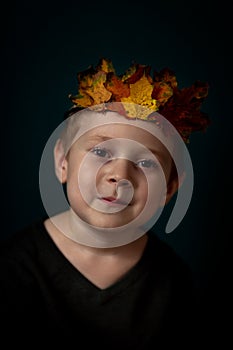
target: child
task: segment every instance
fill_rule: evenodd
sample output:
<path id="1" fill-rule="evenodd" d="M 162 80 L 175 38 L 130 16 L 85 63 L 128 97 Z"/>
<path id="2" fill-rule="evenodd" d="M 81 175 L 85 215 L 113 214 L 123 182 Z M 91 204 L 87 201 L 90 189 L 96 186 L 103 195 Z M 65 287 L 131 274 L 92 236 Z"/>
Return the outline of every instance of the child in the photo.
<path id="1" fill-rule="evenodd" d="M 151 229 L 165 204 L 167 204 L 182 184 L 186 170 L 182 160 L 185 149 L 180 142 L 181 137 L 186 143 L 192 130 L 204 130 L 208 123 L 208 118 L 198 110 L 206 93 L 205 85 L 197 84 L 195 90 L 178 90 L 175 78 L 168 69 L 151 79 L 147 66 L 135 65 L 123 76 L 117 77 L 110 61 L 103 59 L 95 69 L 91 68 L 79 74 L 79 96 L 69 96 L 74 103 L 64 123 L 65 127 L 54 147 L 55 172 L 58 180 L 65 188 L 64 197 L 68 199 L 69 209 L 50 216 L 50 205 L 46 206 L 48 217 L 27 227 L 4 242 L 1 251 L 1 312 L 5 331 L 18 332 L 19 339 L 26 345 L 29 333 L 37 338 L 53 340 L 53 345 L 73 343 L 99 347 L 117 349 L 151 349 L 158 345 L 189 345 L 186 341 L 192 342 L 196 332 L 195 296 L 189 269 L 170 247 L 158 239 Z M 156 111 L 172 116 L 178 131 Z M 189 97 L 188 122 L 179 102 L 183 100 L 183 107 Z M 174 106 L 176 102 L 179 114 L 183 111 L 183 119 L 178 119 Z"/>

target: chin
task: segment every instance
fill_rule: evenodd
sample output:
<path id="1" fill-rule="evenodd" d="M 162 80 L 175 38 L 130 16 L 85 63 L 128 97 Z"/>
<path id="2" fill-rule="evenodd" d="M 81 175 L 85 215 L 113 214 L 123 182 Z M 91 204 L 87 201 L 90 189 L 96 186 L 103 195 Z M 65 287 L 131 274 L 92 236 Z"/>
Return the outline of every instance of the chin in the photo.
<path id="1" fill-rule="evenodd" d="M 91 220 L 85 220 L 88 224 L 101 228 L 114 228 L 121 227 L 128 224 L 134 220 L 134 218 L 127 218 L 117 217 L 113 214 L 109 214 L 111 215 L 106 215 L 107 217 L 96 218 Z"/>

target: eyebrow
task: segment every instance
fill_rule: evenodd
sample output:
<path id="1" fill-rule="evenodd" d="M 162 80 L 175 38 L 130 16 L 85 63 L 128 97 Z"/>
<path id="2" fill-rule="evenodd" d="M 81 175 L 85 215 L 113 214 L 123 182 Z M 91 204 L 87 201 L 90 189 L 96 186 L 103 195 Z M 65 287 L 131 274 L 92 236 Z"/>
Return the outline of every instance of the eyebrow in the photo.
<path id="1" fill-rule="evenodd" d="M 112 139 L 111 137 L 100 135 L 93 135 L 89 137 L 89 141 L 104 141 Z"/>

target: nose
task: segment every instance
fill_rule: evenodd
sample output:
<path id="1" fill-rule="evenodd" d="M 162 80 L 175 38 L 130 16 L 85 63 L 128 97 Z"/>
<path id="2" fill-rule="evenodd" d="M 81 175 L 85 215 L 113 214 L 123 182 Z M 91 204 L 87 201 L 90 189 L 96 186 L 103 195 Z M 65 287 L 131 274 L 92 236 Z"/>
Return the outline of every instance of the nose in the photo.
<path id="1" fill-rule="evenodd" d="M 118 158 L 111 161 L 111 164 L 108 164 L 107 181 L 111 183 L 119 183 L 120 181 L 121 186 L 128 185 L 129 181 L 133 182 L 132 181 L 133 173 L 132 174 L 133 168 L 133 164 L 130 160 Z"/>

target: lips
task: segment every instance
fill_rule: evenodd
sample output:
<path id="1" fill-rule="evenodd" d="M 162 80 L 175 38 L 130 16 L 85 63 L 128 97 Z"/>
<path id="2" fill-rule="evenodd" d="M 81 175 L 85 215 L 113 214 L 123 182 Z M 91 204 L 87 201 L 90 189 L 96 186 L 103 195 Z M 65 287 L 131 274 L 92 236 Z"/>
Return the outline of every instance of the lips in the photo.
<path id="1" fill-rule="evenodd" d="M 108 202 L 113 204 L 126 205 L 130 204 L 120 199 L 118 199 L 115 197 L 109 196 L 111 197 L 103 197 L 101 198 L 103 201 Z"/>
<path id="2" fill-rule="evenodd" d="M 113 197 L 103 197 L 102 199 L 110 202 L 115 201 L 116 201 L 117 198 Z"/>

